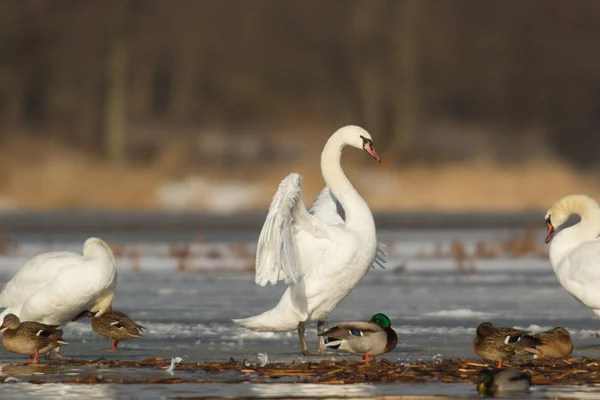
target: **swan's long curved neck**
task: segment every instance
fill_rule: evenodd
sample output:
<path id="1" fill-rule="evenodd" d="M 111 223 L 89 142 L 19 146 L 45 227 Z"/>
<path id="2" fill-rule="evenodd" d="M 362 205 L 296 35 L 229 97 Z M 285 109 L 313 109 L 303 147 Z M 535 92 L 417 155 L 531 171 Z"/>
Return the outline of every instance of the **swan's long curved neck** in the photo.
<path id="1" fill-rule="evenodd" d="M 588 201 L 580 201 L 573 204 L 567 204 L 565 208 L 572 214 L 577 214 L 582 218 L 580 222 L 559 232 L 552 242 L 550 249 L 550 256 L 553 262 L 557 263 L 568 253 L 582 243 L 596 239 L 600 234 L 600 208 L 596 202 Z"/>
<path id="2" fill-rule="evenodd" d="M 363 231 L 369 227 L 374 225 L 373 216 L 368 206 L 349 181 L 343 171 L 341 165 L 341 153 L 345 144 L 338 135 L 334 135 L 327 142 L 321 155 L 321 166 L 323 177 L 327 185 L 344 209 L 347 229 L 359 229 Z"/>

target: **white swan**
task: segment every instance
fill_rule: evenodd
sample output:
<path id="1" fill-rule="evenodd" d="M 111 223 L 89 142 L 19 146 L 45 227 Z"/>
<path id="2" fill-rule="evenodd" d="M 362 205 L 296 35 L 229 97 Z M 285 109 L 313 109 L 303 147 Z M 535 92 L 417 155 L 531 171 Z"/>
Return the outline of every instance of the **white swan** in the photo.
<path id="1" fill-rule="evenodd" d="M 51 325 L 65 325 L 89 312 L 94 316 L 100 316 L 111 307 L 117 282 L 117 272 L 115 259 L 109 246 L 100 238 L 88 238 L 83 247 L 83 255 L 71 252 L 50 252 L 41 254 L 28 261 L 3 288 L 0 294 L 0 307 L 6 308 L 0 315 L 0 321 L 7 313 L 12 313 L 25 321 L 34 321 Z"/>
<path id="2" fill-rule="evenodd" d="M 547 235 L 545 241 L 550 243 L 550 260 L 557 277 L 562 286 L 575 298 L 592 309 L 595 314 L 600 315 L 600 241 L 598 237 L 600 233 L 600 207 L 595 200 L 585 195 L 569 195 L 556 202 L 546 213 Z M 556 232 L 568 219 L 573 214 L 578 214 L 581 219 L 579 223 Z"/>
<path id="3" fill-rule="evenodd" d="M 376 161 L 382 161 L 373 147 L 373 143 L 368 132 L 358 126 L 346 126 L 335 132 L 327 142 L 321 156 L 322 175 L 333 197 L 333 202 L 326 200 L 323 190 L 318 198 L 312 214 L 305 209 L 301 194 L 301 176 L 294 173 L 283 179 L 273 199 L 257 245 L 255 282 L 262 286 L 283 280 L 290 285 L 276 307 L 259 315 L 233 321 L 243 326 L 258 331 L 289 331 L 297 329 L 303 354 L 309 354 L 304 336 L 305 323 L 318 320 L 318 333 L 324 332 L 324 319 L 356 285 L 376 259 L 377 245 L 375 226 L 371 210 L 346 177 L 340 165 L 341 149 L 347 145 L 366 150 Z M 330 208 L 338 202 L 343 209 L 343 217 Z M 324 343 L 321 337 L 318 354 L 326 353 Z"/>

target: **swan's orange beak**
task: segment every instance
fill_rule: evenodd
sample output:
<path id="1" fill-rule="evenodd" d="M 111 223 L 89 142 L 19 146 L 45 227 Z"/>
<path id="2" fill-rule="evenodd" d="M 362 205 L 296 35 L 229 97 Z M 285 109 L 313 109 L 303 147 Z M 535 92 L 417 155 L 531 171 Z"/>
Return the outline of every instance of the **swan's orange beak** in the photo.
<path id="1" fill-rule="evenodd" d="M 381 162 L 382 161 L 380 156 L 378 155 L 373 146 L 373 142 L 369 140 L 367 140 L 364 144 L 363 149 L 367 152 L 375 159 L 379 162 Z"/>
<path id="2" fill-rule="evenodd" d="M 547 221 L 546 219 L 547 230 L 547 234 L 545 239 L 545 243 L 549 243 L 549 242 L 552 238 L 555 232 L 555 229 L 549 219 Z"/>

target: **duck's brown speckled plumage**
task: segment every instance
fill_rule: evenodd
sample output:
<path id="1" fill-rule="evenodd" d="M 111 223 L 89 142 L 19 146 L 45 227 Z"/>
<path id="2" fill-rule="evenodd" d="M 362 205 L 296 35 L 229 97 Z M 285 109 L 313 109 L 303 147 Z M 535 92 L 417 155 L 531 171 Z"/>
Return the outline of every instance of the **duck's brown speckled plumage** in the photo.
<path id="1" fill-rule="evenodd" d="M 524 335 L 528 333 L 527 331 L 518 330 L 513 328 L 509 328 L 503 327 L 499 328 L 488 322 L 484 322 L 478 326 L 473 343 L 474 350 L 476 354 L 485 359 L 495 361 L 499 361 L 498 367 L 501 367 L 503 361 L 519 355 L 525 355 L 529 353 L 524 349 L 520 349 L 505 343 L 506 337 L 516 335 Z"/>
<path id="2" fill-rule="evenodd" d="M 101 316 L 92 318 L 91 323 L 92 329 L 97 333 L 111 340 L 112 344 L 112 349 L 108 351 L 115 351 L 120 341 L 141 338 L 141 332 L 147 328 L 135 322 L 126 314 L 116 309 L 113 309 L 108 311 Z"/>
<path id="3" fill-rule="evenodd" d="M 36 322 L 28 321 L 21 322 L 17 316 L 13 314 L 7 314 L 4 319 L 0 329 L 6 328 L 2 336 L 2 343 L 6 350 L 14 353 L 35 356 L 33 363 L 37 362 L 39 354 L 44 354 L 62 345 L 68 344 L 62 337 L 62 330 L 58 329 L 58 325 L 47 325 Z"/>
<path id="4" fill-rule="evenodd" d="M 545 357 L 560 359 L 568 357 L 572 352 L 574 348 L 570 334 L 565 328 L 560 327 L 556 327 L 548 331 L 539 333 L 533 336 L 540 341 L 540 344 L 536 345 L 535 348 L 537 352 Z"/>

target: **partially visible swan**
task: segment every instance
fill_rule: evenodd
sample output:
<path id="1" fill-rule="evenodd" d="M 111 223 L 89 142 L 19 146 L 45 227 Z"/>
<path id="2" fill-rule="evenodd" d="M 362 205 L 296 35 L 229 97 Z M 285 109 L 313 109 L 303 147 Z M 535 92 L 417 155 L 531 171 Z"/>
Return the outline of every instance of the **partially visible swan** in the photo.
<path id="1" fill-rule="evenodd" d="M 547 234 L 545 242 L 550 242 L 550 260 L 557 277 L 562 286 L 575 298 L 592 309 L 595 314 L 600 315 L 600 241 L 598 237 L 600 233 L 600 207 L 595 200 L 585 195 L 569 195 L 554 203 L 546 214 Z M 582 220 L 573 226 L 557 231 L 568 219 L 573 214 L 578 214 Z"/>
<path id="2" fill-rule="evenodd" d="M 310 213 L 303 204 L 301 189 L 302 177 L 294 172 L 281 182 L 272 202 L 257 245 L 255 282 L 262 286 L 282 280 L 290 285 L 276 307 L 259 315 L 233 321 L 243 326 L 258 331 L 290 331 L 298 328 L 301 349 L 304 355 L 314 354 L 308 352 L 304 335 L 305 323 L 318 320 L 318 333 L 324 333 L 324 320 L 355 286 L 366 273 L 376 259 L 377 245 L 375 226 L 372 214 L 368 206 L 347 179 L 340 165 L 341 151 L 347 145 L 363 149 L 379 162 L 380 158 L 374 149 L 370 133 L 357 126 L 346 126 L 335 132 L 328 140 L 321 155 L 321 168 L 325 182 L 333 197 L 329 201 L 323 190 Z M 318 354 L 325 354 L 324 339 L 320 337 Z M 334 214 L 332 206 L 338 203 L 343 210 L 343 216 L 336 206 Z"/>
<path id="3" fill-rule="evenodd" d="M 33 321 L 49 325 L 64 325 L 88 312 L 98 317 L 110 309 L 117 282 L 117 272 L 115 259 L 109 246 L 100 238 L 88 238 L 83 247 L 83 255 L 71 252 L 50 252 L 41 254 L 28 261 L 3 288 L 0 294 L 0 307 L 6 308 L 0 315 L 0 320 L 9 313 L 14 314 L 24 321 Z"/>

